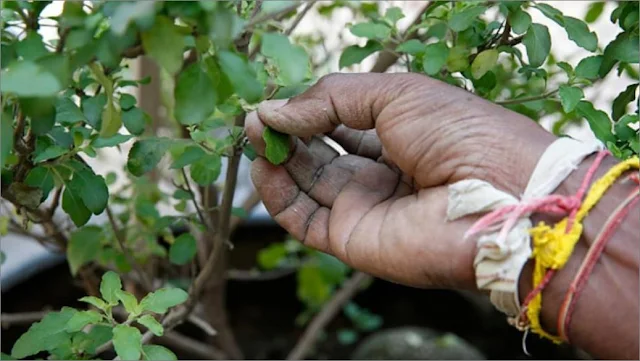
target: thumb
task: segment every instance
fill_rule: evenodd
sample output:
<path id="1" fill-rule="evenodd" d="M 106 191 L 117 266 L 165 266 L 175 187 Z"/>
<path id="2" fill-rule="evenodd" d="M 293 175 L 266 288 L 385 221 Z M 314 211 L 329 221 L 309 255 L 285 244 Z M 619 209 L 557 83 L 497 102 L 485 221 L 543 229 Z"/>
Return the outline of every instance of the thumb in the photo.
<path id="1" fill-rule="evenodd" d="M 285 104 L 281 101 L 273 101 L 263 102 L 258 108 L 257 112 L 260 119 L 263 123 L 281 132 L 301 137 L 306 137 L 330 132 L 341 124 L 354 129 L 364 130 L 375 128 L 376 120 L 385 107 L 411 88 L 415 86 L 429 78 L 415 74 L 375 74 L 371 73 L 349 74 L 342 74 L 338 73 L 325 76 L 305 92 L 291 99 Z"/>

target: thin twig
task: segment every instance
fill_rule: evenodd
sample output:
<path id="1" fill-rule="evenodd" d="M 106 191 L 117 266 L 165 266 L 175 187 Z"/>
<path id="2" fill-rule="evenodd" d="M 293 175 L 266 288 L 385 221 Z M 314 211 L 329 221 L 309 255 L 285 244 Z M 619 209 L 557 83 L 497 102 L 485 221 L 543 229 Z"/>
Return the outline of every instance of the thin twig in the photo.
<path id="1" fill-rule="evenodd" d="M 298 267 L 290 267 L 286 268 L 283 268 L 270 271 L 244 270 L 235 270 L 231 269 L 226 271 L 226 277 L 228 280 L 241 281 L 269 281 L 281 278 L 290 275 L 294 273 L 298 270 Z"/>
<path id="2" fill-rule="evenodd" d="M 229 358 L 222 351 L 207 344 L 198 341 L 174 331 L 165 332 L 165 333 L 162 337 L 156 338 L 154 342 L 168 347 L 172 349 L 179 349 L 192 354 L 206 360 L 216 359 L 217 360 L 224 360 Z"/>
<path id="3" fill-rule="evenodd" d="M 203 225 L 207 228 L 209 228 L 209 225 L 206 220 L 200 208 L 196 199 L 196 196 L 192 188 L 189 180 L 185 170 L 181 167 L 181 171 L 185 181 L 188 191 L 191 195 L 192 200 L 198 215 Z"/>
<path id="4" fill-rule="evenodd" d="M 53 196 L 52 202 L 47 213 L 48 213 L 49 217 L 53 217 L 54 214 L 57 209 L 58 208 L 62 193 L 63 188 L 62 186 L 57 188 Z"/>
<path id="5" fill-rule="evenodd" d="M 292 11 L 296 9 L 301 4 L 295 1 L 295 3 L 282 9 L 278 11 L 268 13 L 261 16 L 256 17 L 247 23 L 245 27 L 245 31 L 249 31 L 253 29 L 257 25 L 264 22 L 271 20 L 277 21 L 282 19 Z"/>
<path id="6" fill-rule="evenodd" d="M 351 278 L 344 283 L 342 288 L 324 305 L 322 309 L 313 319 L 296 345 L 287 357 L 287 360 L 301 360 L 306 357 L 315 343 L 319 334 L 326 326 L 340 311 L 343 306 L 359 291 L 359 287 L 366 281 L 372 277 L 362 272 L 356 272 Z"/>
<path id="7" fill-rule="evenodd" d="M 517 104 L 546 99 L 559 91 L 559 89 L 555 90 L 551 91 L 541 95 L 528 97 L 519 98 L 511 99 L 503 101 L 499 101 L 495 102 L 496 104 L 503 105 Z"/>
<path id="8" fill-rule="evenodd" d="M 119 244 L 123 254 L 127 260 L 134 268 L 138 274 L 143 286 L 146 291 L 153 291 L 153 285 L 149 279 L 147 274 L 145 273 L 125 246 L 125 241 L 123 232 L 117 225 L 115 218 L 112 213 L 110 207 L 106 207 L 106 212 L 108 216 L 109 221 L 113 229 L 116 239 Z"/>
<path id="9" fill-rule="evenodd" d="M 199 328 L 204 331 L 207 335 L 211 336 L 215 336 L 217 333 L 215 329 L 206 321 L 192 313 L 187 317 L 187 321 L 191 323 L 195 326 Z"/>
<path id="10" fill-rule="evenodd" d="M 52 311 L 36 311 L 34 312 L 12 313 L 3 313 L 0 315 L 0 319 L 3 329 L 11 326 L 18 325 L 30 324 L 39 321 Z"/>
<path id="11" fill-rule="evenodd" d="M 284 34 L 288 36 L 292 34 L 292 33 L 302 20 L 310 9 L 314 6 L 317 1 L 318 0 L 312 0 L 307 2 L 304 8 L 299 12 L 294 20 L 290 26 L 285 32 Z"/>

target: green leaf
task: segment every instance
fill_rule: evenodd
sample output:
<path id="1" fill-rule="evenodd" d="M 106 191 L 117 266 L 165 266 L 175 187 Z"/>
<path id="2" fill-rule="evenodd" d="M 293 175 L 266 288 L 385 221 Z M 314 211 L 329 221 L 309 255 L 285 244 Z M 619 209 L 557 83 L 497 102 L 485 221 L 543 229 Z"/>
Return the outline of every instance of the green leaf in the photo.
<path id="1" fill-rule="evenodd" d="M 356 45 L 352 45 L 345 48 L 340 57 L 339 62 L 339 68 L 341 69 L 361 62 L 366 58 L 372 54 L 383 49 L 383 46 L 377 41 L 370 40 L 362 47 Z"/>
<path id="2" fill-rule="evenodd" d="M 62 86 L 56 76 L 38 65 L 30 61 L 15 61 L 8 65 L 0 74 L 1 81 L 0 84 L 0 89 L 2 93 L 12 93 L 19 97 L 44 97 L 53 96 L 62 90 Z"/>
<path id="3" fill-rule="evenodd" d="M 7 113 L 3 113 L 1 121 L 0 127 L 0 169 L 4 168 L 4 166 L 8 156 L 9 156 L 13 147 L 13 132 L 12 119 Z"/>
<path id="4" fill-rule="evenodd" d="M 266 158 L 273 164 L 278 165 L 286 161 L 289 155 L 290 147 L 290 140 L 288 135 L 279 132 L 268 127 L 265 127 L 262 136 L 266 144 L 265 151 Z"/>
<path id="5" fill-rule="evenodd" d="M 585 21 L 590 24 L 595 22 L 600 16 L 602 13 L 604 9 L 605 2 L 603 1 L 599 1 L 601 2 L 595 2 L 589 5 L 588 10 L 585 16 Z"/>
<path id="6" fill-rule="evenodd" d="M 136 328 L 121 324 L 113 328 L 113 343 L 115 351 L 121 360 L 139 360 L 141 355 L 142 347 L 142 337 L 140 331 Z"/>
<path id="7" fill-rule="evenodd" d="M 266 57 L 272 59 L 277 66 L 278 70 L 278 78 L 284 86 L 293 85 L 303 82 L 307 77 L 307 75 L 310 71 L 310 62 L 309 57 L 304 49 L 300 46 L 291 44 L 288 37 L 280 34 L 270 33 L 265 33 L 262 37 L 261 53 Z"/>
<path id="8" fill-rule="evenodd" d="M 254 70 L 248 63 L 246 58 L 234 53 L 227 51 L 220 51 L 217 55 L 220 67 L 233 86 L 238 95 L 250 103 L 257 103 L 262 97 L 263 88 L 256 78 Z"/>
<path id="9" fill-rule="evenodd" d="M 145 296 L 141 302 L 140 305 L 143 310 L 159 314 L 163 314 L 167 312 L 169 308 L 170 308 L 183 303 L 188 299 L 188 294 L 183 290 L 179 288 L 162 288 Z"/>
<path id="10" fill-rule="evenodd" d="M 28 331 L 21 336 L 14 345 L 11 352 L 11 356 L 15 358 L 20 359 L 36 354 L 42 351 L 49 351 L 54 349 L 63 343 L 70 342 L 70 335 L 65 331 L 67 323 L 77 311 L 74 309 L 65 307 L 59 312 L 52 312 L 47 314 L 42 320 L 31 325 Z"/>
<path id="11" fill-rule="evenodd" d="M 284 243 L 273 243 L 267 247 L 260 250 L 257 258 L 259 266 L 265 270 L 269 270 L 277 268 L 283 261 L 287 257 L 288 253 L 287 249 Z"/>
<path id="12" fill-rule="evenodd" d="M 603 56 L 599 55 L 597 56 L 592 56 L 582 59 L 577 66 L 575 70 L 576 76 L 587 79 L 597 79 L 599 76 L 599 70 L 601 66 L 603 60 Z"/>
<path id="13" fill-rule="evenodd" d="M 614 128 L 616 136 L 623 141 L 630 141 L 638 139 L 638 132 L 629 126 L 631 124 L 637 124 L 640 120 L 640 116 L 637 114 L 628 114 L 624 116 L 616 123 Z"/>
<path id="14" fill-rule="evenodd" d="M 576 107 L 578 114 L 585 118 L 587 120 L 590 127 L 598 139 L 605 143 L 608 141 L 614 143 L 616 142 L 616 139 L 612 132 L 612 124 L 609 118 L 605 112 L 595 109 L 592 103 L 585 101 L 580 101 Z"/>
<path id="15" fill-rule="evenodd" d="M 616 121 L 625 114 L 628 104 L 636 99 L 636 91 L 640 83 L 635 83 L 628 86 L 624 91 L 619 94 L 613 102 L 612 111 L 612 117 L 613 121 Z"/>
<path id="16" fill-rule="evenodd" d="M 342 345 L 350 345 L 356 342 L 358 338 L 358 334 L 356 331 L 349 329 L 341 329 L 337 331 L 337 336 L 338 342 Z"/>
<path id="17" fill-rule="evenodd" d="M 541 13 L 558 24 L 564 27 L 563 19 L 563 15 L 561 11 L 555 8 L 550 5 L 542 3 L 539 3 L 534 6 L 541 12 Z"/>
<path id="18" fill-rule="evenodd" d="M 105 110 L 102 114 L 100 136 L 106 138 L 110 137 L 118 133 L 122 125 L 122 121 L 121 114 L 115 107 L 112 101 L 110 101 L 108 96 L 108 98 Z"/>
<path id="19" fill-rule="evenodd" d="M 420 40 L 415 39 L 411 39 L 399 45 L 396 49 L 396 51 L 413 55 L 418 54 L 424 52 L 424 51 L 426 47 Z"/>
<path id="20" fill-rule="evenodd" d="M 153 316 L 146 314 L 148 315 L 144 315 L 137 319 L 137 322 L 144 326 L 155 335 L 158 336 L 162 336 L 164 331 L 163 327 Z"/>
<path id="21" fill-rule="evenodd" d="M 72 181 L 67 185 L 76 188 L 80 190 L 80 194 L 83 204 L 94 214 L 99 214 L 103 212 L 107 205 L 109 196 L 108 188 L 103 177 L 95 174 L 92 170 L 85 165 L 79 162 L 71 162 L 74 171 Z"/>
<path id="22" fill-rule="evenodd" d="M 118 299 L 122 304 L 127 312 L 131 315 L 136 316 L 141 312 L 136 297 L 132 294 L 126 291 L 120 290 L 116 290 L 115 294 Z"/>
<path id="23" fill-rule="evenodd" d="M 490 49 L 482 52 L 478 54 L 471 65 L 471 69 L 472 75 L 475 79 L 479 79 L 483 76 L 490 70 L 494 67 L 498 59 L 499 52 L 495 49 Z"/>
<path id="24" fill-rule="evenodd" d="M 640 60 L 640 37 L 637 35 L 633 36 L 633 35 L 622 33 L 628 36 L 618 36 L 614 41 L 609 44 L 605 50 L 605 58 L 609 50 L 612 57 L 618 61 L 625 62 L 632 64 L 637 64 Z"/>
<path id="25" fill-rule="evenodd" d="M 532 24 L 523 39 L 523 43 L 525 46 L 531 67 L 539 67 L 542 65 L 549 54 L 551 46 L 551 41 L 549 32 L 546 26 L 539 24 Z"/>
<path id="26" fill-rule="evenodd" d="M 72 349 L 80 351 L 86 355 L 94 355 L 98 347 L 106 343 L 112 339 L 112 326 L 96 325 L 87 333 L 80 332 L 73 335 L 72 342 Z"/>
<path id="27" fill-rule="evenodd" d="M 526 12 L 519 8 L 514 12 L 509 14 L 508 18 L 512 27 L 513 32 L 519 35 L 525 33 L 528 29 L 531 24 L 532 20 L 531 16 Z"/>
<path id="28" fill-rule="evenodd" d="M 449 50 L 446 60 L 446 67 L 449 72 L 452 73 L 465 71 L 469 66 L 469 49 L 464 46 L 459 45 L 455 46 Z M 437 68 L 437 64 L 441 61 L 436 54 L 435 59 L 428 59 L 426 53 L 423 59 L 423 64 L 425 67 L 425 72 L 428 70 L 433 71 Z M 425 60 L 429 62 L 433 61 L 435 64 L 431 65 L 427 68 Z M 437 54 L 441 53 L 442 49 L 436 52 L 437 49 L 434 49 L 434 53 Z M 443 42 L 442 44 L 446 47 Z M 442 56 L 441 54 L 438 56 Z"/>
<path id="29" fill-rule="evenodd" d="M 142 348 L 146 360 L 167 361 L 172 360 L 177 360 L 176 355 L 171 351 L 165 347 L 157 345 L 144 345 Z"/>
<path id="30" fill-rule="evenodd" d="M 233 11 L 225 7 L 213 12 L 209 15 L 207 24 L 208 26 L 208 33 L 210 38 L 217 47 L 223 49 L 228 48 L 230 43 L 241 33 L 246 22 Z"/>
<path id="31" fill-rule="evenodd" d="M 175 91 L 175 104 L 174 113 L 175 117 L 181 124 L 188 125 L 200 124 L 210 116 L 214 112 L 215 108 L 217 95 L 213 81 L 203 69 L 199 63 L 194 63 L 179 74 Z"/>
<path id="32" fill-rule="evenodd" d="M 53 188 L 55 184 L 53 170 L 49 167 L 37 166 L 30 171 L 25 179 L 24 183 L 29 186 L 42 189 L 44 195 L 47 195 Z"/>
<path id="33" fill-rule="evenodd" d="M 66 252 L 69 265 L 72 275 L 75 276 L 80 268 L 85 264 L 96 259 L 101 249 L 102 235 L 102 228 L 95 226 L 87 226 L 77 230 L 72 233 Z"/>
<path id="34" fill-rule="evenodd" d="M 193 145 L 185 148 L 185 149 L 175 160 L 170 167 L 170 169 L 177 169 L 185 167 L 192 164 L 196 162 L 206 155 L 202 148 L 198 146 Z"/>
<path id="35" fill-rule="evenodd" d="M 460 12 L 453 14 L 449 20 L 449 26 L 452 30 L 457 32 L 461 32 L 469 28 L 478 17 L 482 15 L 486 11 L 487 7 L 483 6 L 475 6 L 463 10 Z"/>
<path id="36" fill-rule="evenodd" d="M 354 36 L 361 37 L 369 39 L 374 40 L 374 39 L 383 40 L 390 36 L 391 30 L 388 26 L 382 24 L 372 23 L 359 23 L 351 26 L 350 31 Z"/>
<path id="37" fill-rule="evenodd" d="M 394 6 L 387 9 L 384 16 L 387 19 L 394 25 L 401 19 L 405 17 L 403 13 L 401 8 L 397 7 Z"/>
<path id="38" fill-rule="evenodd" d="M 135 107 L 133 108 L 122 112 L 121 118 L 123 123 L 125 127 L 131 134 L 136 135 L 141 135 L 144 131 L 146 123 L 150 122 L 150 116 L 139 108 Z"/>
<path id="39" fill-rule="evenodd" d="M 44 45 L 42 36 L 35 31 L 27 31 L 27 34 L 24 39 L 17 43 L 16 49 L 17 55 L 21 57 L 27 61 L 32 61 L 42 57 L 46 55 L 50 54 L 46 49 L 45 45 Z"/>
<path id="40" fill-rule="evenodd" d="M 232 207 L 231 213 L 232 215 L 243 219 L 248 217 L 248 213 L 247 212 L 244 208 L 240 207 Z"/>
<path id="41" fill-rule="evenodd" d="M 120 95 L 119 103 L 122 110 L 128 110 L 132 108 L 136 105 L 137 101 L 135 97 L 133 95 L 127 94 L 126 93 Z"/>
<path id="42" fill-rule="evenodd" d="M 559 89 L 559 94 L 562 106 L 565 113 L 569 113 L 574 110 L 577 105 L 584 96 L 582 89 L 577 87 L 562 85 Z"/>
<path id="43" fill-rule="evenodd" d="M 311 264 L 304 264 L 297 273 L 297 295 L 299 299 L 314 309 L 320 306 L 330 298 L 331 294 L 331 287 L 324 279 L 318 267 Z"/>
<path id="44" fill-rule="evenodd" d="M 171 145 L 171 140 L 168 138 L 149 138 L 135 142 L 128 155 L 127 168 L 131 174 L 138 177 L 151 170 L 156 166 L 163 157 Z"/>
<path id="45" fill-rule="evenodd" d="M 68 153 L 69 149 L 64 148 L 57 145 L 52 145 L 47 148 L 37 155 L 33 160 L 34 163 L 37 163 L 59 157 L 64 154 Z"/>
<path id="46" fill-rule="evenodd" d="M 589 51 L 593 52 L 597 50 L 598 41 L 595 33 L 590 31 L 588 26 L 581 20 L 573 17 L 563 16 L 564 26 L 570 40 L 572 40 L 579 46 Z"/>
<path id="47" fill-rule="evenodd" d="M 113 147 L 128 141 L 134 136 L 130 135 L 127 135 L 119 133 L 111 137 L 107 138 L 98 137 L 90 144 L 95 148 Z"/>
<path id="48" fill-rule="evenodd" d="M 76 312 L 67 323 L 65 330 L 70 333 L 81 331 L 86 325 L 98 323 L 103 319 L 103 316 L 97 312 L 92 310 Z"/>
<path id="49" fill-rule="evenodd" d="M 73 101 L 69 98 L 65 97 L 60 97 L 56 103 L 56 116 L 55 121 L 64 124 L 72 124 L 77 122 L 86 121 L 85 117 L 83 113 Z"/>
<path id="50" fill-rule="evenodd" d="M 183 53 L 185 45 L 184 38 L 179 29 L 173 22 L 173 20 L 163 16 L 157 16 L 153 27 L 147 31 L 142 32 L 142 45 L 147 55 L 154 59 L 159 65 L 173 75 L 180 70 L 183 60 Z"/>
<path id="51" fill-rule="evenodd" d="M 77 182 L 69 182 L 66 186 L 62 196 L 62 209 L 69 215 L 76 227 L 80 227 L 87 223 L 91 216 L 91 212 L 85 205 L 82 200 L 82 191 Z"/>
<path id="52" fill-rule="evenodd" d="M 447 45 L 443 42 L 438 42 L 426 46 L 422 60 L 423 68 L 426 74 L 431 75 L 435 75 L 439 73 L 442 68 L 447 62 L 450 53 Z"/>
<path id="53" fill-rule="evenodd" d="M 92 296 L 86 296 L 81 298 L 78 300 L 92 305 L 103 311 L 107 309 L 108 305 L 102 299 Z"/>
<path id="54" fill-rule="evenodd" d="M 107 101 L 106 95 L 101 93 L 95 96 L 83 99 L 82 104 L 82 108 L 84 117 L 91 126 L 95 129 L 99 131 L 101 127 L 102 119 L 102 115 L 106 105 Z"/>
<path id="55" fill-rule="evenodd" d="M 189 200 L 193 199 L 193 197 L 191 193 L 183 189 L 179 189 L 175 191 L 173 195 L 173 198 L 180 200 Z"/>
<path id="56" fill-rule="evenodd" d="M 56 112 L 55 105 L 55 99 L 49 97 L 47 98 L 22 98 L 19 100 L 21 109 L 23 110 L 23 114 L 31 119 L 31 129 L 34 134 L 39 135 L 43 135 L 47 133 L 52 129 L 54 125 Z"/>
<path id="57" fill-rule="evenodd" d="M 169 251 L 169 258 L 171 263 L 179 265 L 183 265 L 188 263 L 192 260 L 196 253 L 197 249 L 196 240 L 191 234 L 185 233 L 176 238 Z"/>
<path id="58" fill-rule="evenodd" d="M 117 305 L 119 300 L 117 296 L 117 291 L 122 290 L 122 284 L 120 278 L 117 273 L 112 271 L 108 271 L 103 275 L 100 287 L 100 291 L 103 299 L 104 300 L 111 305 Z"/>
<path id="59" fill-rule="evenodd" d="M 220 156 L 212 154 L 208 154 L 200 158 L 197 162 L 193 163 L 190 167 L 190 174 L 194 181 L 198 184 L 203 186 L 207 186 L 211 184 L 216 181 L 220 174 L 221 170 L 221 161 Z"/>

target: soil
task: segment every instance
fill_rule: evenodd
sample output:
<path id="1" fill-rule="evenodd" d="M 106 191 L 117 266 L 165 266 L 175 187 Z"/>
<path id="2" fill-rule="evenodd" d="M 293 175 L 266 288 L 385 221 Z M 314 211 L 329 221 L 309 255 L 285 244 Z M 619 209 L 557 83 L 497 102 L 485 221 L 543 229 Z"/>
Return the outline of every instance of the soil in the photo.
<path id="1" fill-rule="evenodd" d="M 429 328 L 439 332 L 452 332 L 477 348 L 489 359 L 578 359 L 580 354 L 568 346 L 558 346 L 534 336 L 527 337 L 527 347 L 532 357 L 525 355 L 522 349 L 522 334 L 509 326 L 498 312 L 481 306 L 472 299 L 454 291 L 415 289 L 376 279 L 371 286 L 355 298 L 358 305 L 382 316 L 384 320 L 383 329 L 408 326 Z M 233 281 L 228 284 L 228 305 L 230 322 L 240 345 L 247 359 L 284 359 L 304 330 L 296 326 L 294 320 L 303 309 L 296 297 L 296 279 L 294 274 L 276 280 L 264 281 Z M 76 300 L 85 294 L 72 280 L 66 264 L 61 264 L 46 272 L 40 274 L 2 295 L 2 313 L 39 311 L 45 308 L 58 309 L 63 306 L 84 307 Z M 286 233 L 278 227 L 240 228 L 234 236 L 235 247 L 231 257 L 232 268 L 248 269 L 254 266 L 257 251 L 271 242 L 282 240 Z M 339 344 L 336 334 L 337 330 L 351 326 L 347 318 L 341 314 L 330 323 L 326 333 L 326 338 L 319 343 L 313 359 L 348 359 L 359 342 L 347 346 Z M 14 342 L 28 327 L 17 326 L 2 330 L 1 350 L 8 354 Z M 200 332 L 187 324 L 177 330 L 201 338 Z M 183 356 L 179 350 L 174 350 L 179 357 Z"/>

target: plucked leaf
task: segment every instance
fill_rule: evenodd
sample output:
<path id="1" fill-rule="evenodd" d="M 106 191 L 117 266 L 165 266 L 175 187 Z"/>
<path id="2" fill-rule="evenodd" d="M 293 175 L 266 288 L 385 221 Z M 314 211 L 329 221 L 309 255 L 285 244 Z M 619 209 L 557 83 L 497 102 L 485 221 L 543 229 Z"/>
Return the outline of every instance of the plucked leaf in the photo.
<path id="1" fill-rule="evenodd" d="M 137 319 L 137 322 L 144 326 L 155 335 L 158 336 L 162 336 L 164 332 L 163 326 L 152 316 L 148 314 L 144 315 Z"/>
<path id="2" fill-rule="evenodd" d="M 577 87 L 562 85 L 559 89 L 559 94 L 562 106 L 565 113 L 568 113 L 574 110 L 577 105 L 584 96 L 582 89 Z"/>
<path id="3" fill-rule="evenodd" d="M 179 74 L 175 91 L 175 109 L 174 113 L 175 117 L 181 124 L 188 125 L 200 124 L 210 116 L 214 112 L 215 108 L 217 95 L 213 81 L 209 76 L 202 68 L 200 64 L 196 63 L 191 65 Z"/>
<path id="4" fill-rule="evenodd" d="M 142 337 L 140 331 L 136 328 L 130 326 L 119 324 L 113 330 L 113 343 L 115 351 L 121 360 L 139 360 L 141 355 L 142 347 Z"/>
<path id="5" fill-rule="evenodd" d="M 144 297 L 140 304 L 141 308 L 145 311 L 153 312 L 159 314 L 163 314 L 167 312 L 169 308 L 181 304 L 187 300 L 188 295 L 184 290 L 177 288 L 162 288 Z"/>
<path id="6" fill-rule="evenodd" d="M 163 16 L 157 16 L 152 28 L 146 31 L 142 32 L 142 45 L 147 55 L 153 58 L 159 65 L 173 75 L 180 70 L 183 60 L 183 52 L 185 45 L 183 36 L 178 28 L 171 19 Z"/>
<path id="7" fill-rule="evenodd" d="M 341 69 L 361 62 L 366 58 L 372 54 L 383 49 L 383 46 L 378 42 L 373 40 L 369 40 L 363 47 L 356 45 L 351 45 L 344 49 L 340 57 L 339 62 L 339 68 Z"/>
<path id="8" fill-rule="evenodd" d="M 112 271 L 107 271 L 102 277 L 100 287 L 100 291 L 103 299 L 111 305 L 116 305 L 118 302 L 117 291 L 122 290 L 122 283 L 118 274 Z"/>
<path id="9" fill-rule="evenodd" d="M 85 264 L 96 259 L 100 251 L 102 238 L 102 230 L 100 227 L 92 226 L 87 226 L 77 230 L 72 233 L 66 253 L 71 273 L 75 276 L 80 268 Z"/>
<path id="10" fill-rule="evenodd" d="M 145 360 L 160 361 L 166 361 L 177 360 L 176 355 L 171 351 L 165 347 L 157 345 L 143 345 L 143 352 L 145 356 Z"/>
<path id="11" fill-rule="evenodd" d="M 269 127 L 265 127 L 262 136 L 264 141 L 266 145 L 265 150 L 265 155 L 268 160 L 273 164 L 278 165 L 284 162 L 288 157 L 290 149 L 290 140 L 288 135 L 279 132 L 274 130 Z"/>
<path id="12" fill-rule="evenodd" d="M 550 35 L 547 27 L 540 24 L 532 24 L 523 39 L 523 43 L 525 46 L 531 67 L 538 67 L 542 65 L 546 59 L 550 51 L 551 43 Z"/>
<path id="13" fill-rule="evenodd" d="M 191 234 L 185 233 L 176 238 L 174 242 L 171 246 L 169 253 L 169 258 L 172 264 L 183 265 L 188 263 L 192 260 L 196 253 L 197 249 L 196 240 Z"/>

